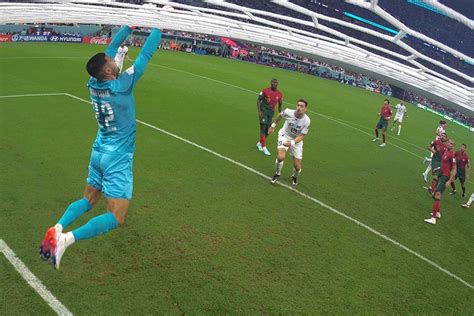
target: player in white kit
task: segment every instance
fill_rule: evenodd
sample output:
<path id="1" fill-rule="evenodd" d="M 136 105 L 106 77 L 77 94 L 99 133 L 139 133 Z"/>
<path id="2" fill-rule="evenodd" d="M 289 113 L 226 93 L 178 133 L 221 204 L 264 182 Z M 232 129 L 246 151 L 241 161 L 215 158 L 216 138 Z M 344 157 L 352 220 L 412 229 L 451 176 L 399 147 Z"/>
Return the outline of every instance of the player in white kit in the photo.
<path id="1" fill-rule="evenodd" d="M 474 193 L 472 193 L 467 203 L 463 204 L 461 204 L 461 207 L 466 208 L 470 208 L 471 204 L 474 202 Z"/>
<path id="2" fill-rule="evenodd" d="M 401 131 L 402 124 L 404 116 L 407 115 L 407 111 L 406 107 L 403 102 L 401 102 L 395 106 L 396 112 L 396 113 L 392 126 L 391 131 L 393 131 L 395 127 L 395 123 L 398 123 L 398 131 L 397 135 L 399 136 Z"/>
<path id="3" fill-rule="evenodd" d="M 292 185 L 298 185 L 298 177 L 301 171 L 301 166 L 303 151 L 303 140 L 307 133 L 308 133 L 311 122 L 310 118 L 305 114 L 308 105 L 307 101 L 300 99 L 297 103 L 296 110 L 284 109 L 275 119 L 268 131 L 269 135 L 273 133 L 278 122 L 284 117 L 285 121 L 283 127 L 279 130 L 278 137 L 276 168 L 275 173 L 271 180 L 272 184 L 276 183 L 281 174 L 284 161 L 288 150 L 290 151 L 290 155 L 293 156 L 294 168 L 292 176 Z"/>
<path id="4" fill-rule="evenodd" d="M 117 53 L 114 59 L 117 65 L 120 69 L 120 73 L 121 72 L 123 67 L 123 63 L 125 58 L 129 61 L 131 61 L 131 60 L 128 56 L 128 47 L 124 44 L 126 43 L 122 43 L 120 47 L 118 48 Z"/>
<path id="5" fill-rule="evenodd" d="M 436 134 L 435 139 L 436 140 L 440 139 L 443 134 L 446 134 L 447 122 L 443 120 L 439 121 L 439 125 L 436 130 Z M 425 157 L 424 159 L 424 163 L 427 164 L 426 170 L 422 174 L 423 180 L 428 183 L 428 175 L 430 172 L 432 168 L 431 164 L 431 160 L 433 155 L 432 152 L 430 157 Z"/>

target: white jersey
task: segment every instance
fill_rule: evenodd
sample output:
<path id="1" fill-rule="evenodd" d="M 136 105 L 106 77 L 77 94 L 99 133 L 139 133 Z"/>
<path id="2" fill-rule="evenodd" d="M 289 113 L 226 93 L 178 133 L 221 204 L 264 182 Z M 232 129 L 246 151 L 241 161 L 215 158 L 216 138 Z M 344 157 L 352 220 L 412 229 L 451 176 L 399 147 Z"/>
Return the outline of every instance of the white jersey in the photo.
<path id="1" fill-rule="evenodd" d="M 436 138 L 434 139 L 438 140 L 441 136 L 442 134 L 446 133 L 445 129 L 441 126 L 438 126 L 437 130 L 436 131 Z"/>
<path id="2" fill-rule="evenodd" d="M 301 118 L 296 117 L 296 110 L 285 109 L 285 110 L 281 112 L 281 116 L 286 120 L 282 128 L 280 129 L 279 134 L 284 134 L 285 137 L 291 140 L 293 140 L 297 137 L 301 135 L 305 135 L 308 133 L 311 122 L 310 118 L 306 114 Z"/>
<path id="3" fill-rule="evenodd" d="M 396 116 L 399 117 L 403 118 L 404 115 L 407 111 L 406 106 L 403 104 L 397 104 L 396 107 Z"/>
<path id="4" fill-rule="evenodd" d="M 128 52 L 128 47 L 126 46 L 120 46 L 117 51 L 115 58 L 115 61 L 118 63 L 123 63 L 124 59 Z"/>

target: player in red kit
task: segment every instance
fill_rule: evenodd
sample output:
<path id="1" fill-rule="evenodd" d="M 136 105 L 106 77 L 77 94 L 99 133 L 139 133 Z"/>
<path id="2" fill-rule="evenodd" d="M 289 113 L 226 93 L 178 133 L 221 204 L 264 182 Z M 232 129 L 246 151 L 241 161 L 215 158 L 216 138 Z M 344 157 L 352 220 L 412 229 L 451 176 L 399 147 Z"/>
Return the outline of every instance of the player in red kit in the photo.
<path id="1" fill-rule="evenodd" d="M 447 149 L 445 145 L 447 141 L 447 136 L 444 132 L 440 137 L 440 138 L 432 142 L 428 148 L 432 154 L 432 158 L 430 163 L 432 172 L 432 181 L 431 185 L 427 190 L 433 195 L 434 195 L 438 182 L 438 178 L 439 170 L 441 166 L 441 159 L 444 153 Z"/>
<path id="2" fill-rule="evenodd" d="M 278 84 L 278 79 L 271 79 L 271 86 L 262 90 L 259 95 L 257 101 L 257 105 L 260 127 L 260 138 L 256 145 L 259 151 L 263 152 L 266 155 L 271 155 L 266 146 L 266 139 L 268 136 L 268 129 L 272 123 L 275 107 L 278 103 L 278 113 L 281 113 L 282 109 L 282 102 L 283 96 L 281 92 L 277 90 Z"/>
<path id="3" fill-rule="evenodd" d="M 462 192 L 462 197 L 466 196 L 465 195 L 466 189 L 465 184 L 466 176 L 469 177 L 470 167 L 470 162 L 469 157 L 466 152 L 467 145 L 463 144 L 461 146 L 461 150 L 457 151 L 456 152 L 457 171 L 456 175 L 456 179 L 460 179 L 459 180 L 461 184 Z M 453 190 L 450 193 L 451 195 L 456 193 L 455 181 L 454 180 L 451 184 Z"/>
<path id="4" fill-rule="evenodd" d="M 436 224 L 436 220 L 441 217 L 440 206 L 440 201 L 443 193 L 446 187 L 450 186 L 454 180 L 456 175 L 456 161 L 454 148 L 455 144 L 453 140 L 448 140 L 445 145 L 447 149 L 444 152 L 441 159 L 441 167 L 439 172 L 438 177 L 439 178 L 436 190 L 435 190 L 433 207 L 432 209 L 431 218 L 424 220 L 430 224 Z"/>
<path id="5" fill-rule="evenodd" d="M 382 133 L 383 141 L 380 147 L 385 147 L 386 145 L 386 131 L 388 127 L 388 123 L 391 117 L 392 113 L 392 111 L 390 105 L 390 101 L 387 99 L 385 99 L 382 107 L 379 113 L 380 117 L 379 121 L 376 126 L 375 131 L 376 138 L 373 139 L 374 143 L 375 142 L 379 140 L 379 129 L 382 129 Z"/>

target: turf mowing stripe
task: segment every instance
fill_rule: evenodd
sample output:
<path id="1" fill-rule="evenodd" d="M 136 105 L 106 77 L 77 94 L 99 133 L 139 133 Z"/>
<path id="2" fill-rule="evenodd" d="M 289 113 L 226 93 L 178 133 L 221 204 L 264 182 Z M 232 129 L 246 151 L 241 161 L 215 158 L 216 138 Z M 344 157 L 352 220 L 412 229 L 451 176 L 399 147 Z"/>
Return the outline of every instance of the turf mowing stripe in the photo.
<path id="1" fill-rule="evenodd" d="M 308 199 L 333 212 L 347 219 L 399 247 L 426 262 L 472 289 L 474 289 L 474 286 L 436 263 L 416 252 L 365 224 L 330 206 L 321 201 L 306 194 L 288 185 L 281 183 L 277 183 L 280 185 Z M 188 140 L 179 136 L 142 121 L 136 119 L 137 122 L 144 125 L 189 144 L 214 155 L 230 162 L 243 168 L 268 180 L 271 178 L 252 168 L 234 160 Z M 90 101 L 68 93 L 58 93 L 56 94 L 19 95 L 13 96 L 0 96 L 1 97 L 41 96 L 54 95 L 59 96 L 64 95 L 86 103 L 90 104 Z M 339 123 L 367 134 L 367 132 L 358 129 L 354 127 L 341 122 L 337 122 Z M 399 148 L 405 151 L 410 152 L 401 147 L 397 146 Z M 247 90 L 244 87 L 240 89 Z"/>
<path id="2" fill-rule="evenodd" d="M 0 238 L 0 251 L 4 254 L 6 258 L 31 287 L 35 290 L 52 309 L 59 315 L 73 315 L 41 282 L 28 268 L 17 256 L 9 246 Z"/>
<path id="3" fill-rule="evenodd" d="M 321 201 L 290 186 L 283 183 L 276 182 L 281 186 L 302 196 L 329 210 L 362 227 L 376 235 L 393 244 L 424 261 L 470 288 L 474 290 L 474 286 L 426 257 L 383 234 L 354 218 L 328 205 Z M 167 131 L 145 122 L 136 118 L 136 122 L 191 145 L 229 162 L 245 169 L 268 180 L 272 179 L 268 176 L 255 169 L 216 152 L 206 147 L 200 145 L 189 140 Z M 65 92 L 65 95 L 83 102 L 90 104 L 90 101 Z"/>
<path id="4" fill-rule="evenodd" d="M 325 115 L 319 114 L 321 116 L 345 126 L 358 131 L 367 135 L 371 137 L 374 137 L 374 135 L 358 128 L 343 122 L 337 120 L 331 117 Z M 419 158 L 423 159 L 425 157 L 419 156 L 419 155 L 408 150 L 402 147 L 387 141 L 386 143 L 390 144 L 412 155 Z"/>
<path id="5" fill-rule="evenodd" d="M 218 83 L 232 87 L 237 89 L 255 94 L 259 94 L 257 92 L 235 85 L 228 83 L 215 79 L 200 75 L 194 73 L 165 66 L 156 64 L 150 63 L 150 65 L 172 70 L 178 72 L 187 74 L 201 78 Z M 308 109 L 308 112 L 315 114 L 332 121 L 365 134 L 371 137 L 374 137 L 374 135 L 356 127 L 352 126 L 353 125 L 358 125 L 351 122 L 336 118 L 320 113 Z M 425 157 L 419 155 L 409 150 L 397 145 L 392 142 L 387 141 L 386 143 L 391 145 L 404 151 L 411 155 L 412 155 L 420 159 L 424 159 Z M 418 148 L 425 149 L 417 145 L 404 140 L 398 139 L 395 140 L 401 141 Z M 290 102 L 283 101 L 283 103 L 293 106 Z M 474 182 L 470 181 L 468 182 L 472 184 Z M 346 124 L 348 123 L 352 124 L 352 125 Z"/>
<path id="6" fill-rule="evenodd" d="M 222 81 L 190 72 L 166 66 L 150 63 L 150 65 L 163 68 L 190 75 L 232 87 L 237 89 L 255 94 L 259 94 L 254 91 L 235 85 Z M 4 59 L 8 60 L 9 59 L 88 59 L 84 57 L 77 57 L 43 56 L 22 56 L 20 57 L 0 57 L 0 60 Z M 311 110 L 307 110 L 311 113 L 318 115 L 327 119 L 331 119 L 335 122 L 345 126 L 347 126 L 344 122 L 354 125 L 358 125 L 357 124 L 337 118 L 329 116 Z M 390 142 L 387 141 L 388 144 L 391 144 L 419 158 L 423 159 L 425 157 L 422 157 Z M 397 139 L 397 140 L 418 148 L 425 149 L 417 145 L 401 139 Z M 367 134 L 367 133 L 360 129 L 350 126 L 348 126 L 358 131 Z M 283 103 L 290 105 L 294 105 L 285 101 Z M 368 135 L 373 136 L 372 133 Z"/>
<path id="7" fill-rule="evenodd" d="M 446 269 L 415 251 L 381 233 L 367 225 L 332 207 L 319 200 L 304 193 L 290 186 L 283 183 L 277 182 L 279 185 L 304 197 L 337 214 L 368 230 L 378 236 L 412 254 L 426 262 L 472 289 L 474 289 L 474 286 Z M 218 157 L 228 161 L 247 170 L 268 180 L 272 178 L 250 167 L 200 145 L 179 136 L 137 119 L 136 121 L 141 124 L 156 130 L 167 135 L 182 141 Z"/>
<path id="8" fill-rule="evenodd" d="M 362 128 L 371 132 L 375 129 L 372 128 L 368 128 L 367 126 L 360 125 L 346 120 L 331 116 L 325 115 L 324 116 L 343 122 Z M 395 139 L 398 141 L 403 142 L 414 147 L 424 151 L 428 151 L 427 147 L 424 148 L 417 145 L 409 142 L 403 139 L 397 138 Z M 322 116 L 324 115 L 322 114 L 318 114 Z"/>
<path id="9" fill-rule="evenodd" d="M 257 92 L 235 85 L 228 83 L 215 79 L 200 75 L 194 73 L 165 66 L 156 64 L 150 63 L 150 65 L 172 70 L 178 72 L 187 74 L 218 83 L 232 87 L 237 89 L 255 94 L 259 94 Z M 308 112 L 315 114 L 332 121 L 342 125 L 353 129 L 372 137 L 375 135 L 370 134 L 365 131 L 353 126 L 346 124 L 342 120 L 328 116 L 308 109 Z M 391 142 L 386 142 L 418 158 L 424 159 L 424 157 L 418 155 L 410 151 Z M 288 105 L 294 106 L 295 105 L 288 102 L 284 101 L 282 102 Z M 408 144 L 420 148 L 420 147 L 414 144 L 404 141 Z"/>

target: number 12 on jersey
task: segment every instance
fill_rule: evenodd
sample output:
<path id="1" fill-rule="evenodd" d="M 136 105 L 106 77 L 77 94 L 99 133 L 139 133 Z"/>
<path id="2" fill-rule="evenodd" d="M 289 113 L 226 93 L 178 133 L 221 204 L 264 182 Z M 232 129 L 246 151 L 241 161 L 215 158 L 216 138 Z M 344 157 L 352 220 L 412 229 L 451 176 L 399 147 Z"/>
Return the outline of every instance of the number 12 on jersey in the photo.
<path id="1" fill-rule="evenodd" d="M 112 107 L 110 104 L 104 101 L 100 100 L 96 101 L 97 100 L 92 100 L 92 102 L 94 109 L 95 115 L 100 128 L 108 130 L 110 127 L 111 122 L 114 120 L 114 115 Z"/>

